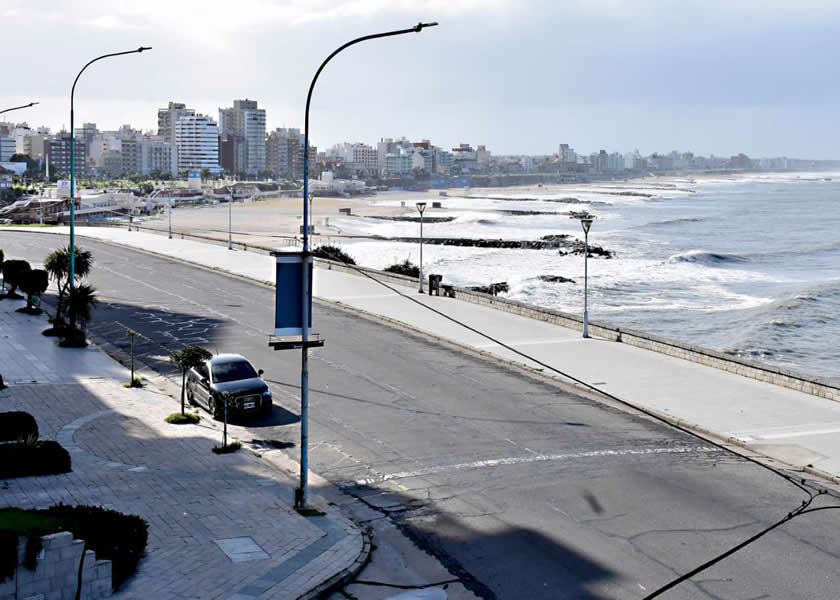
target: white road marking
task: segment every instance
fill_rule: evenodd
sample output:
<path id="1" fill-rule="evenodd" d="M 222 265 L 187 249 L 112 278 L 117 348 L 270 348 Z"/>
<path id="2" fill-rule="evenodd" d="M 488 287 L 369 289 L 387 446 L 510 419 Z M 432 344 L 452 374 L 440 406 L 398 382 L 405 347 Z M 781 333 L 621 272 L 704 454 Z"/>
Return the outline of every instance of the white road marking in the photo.
<path id="1" fill-rule="evenodd" d="M 342 482 L 337 485 L 341 487 L 349 487 L 355 485 L 370 485 L 396 479 L 403 479 L 456 471 L 497 467 L 501 466 L 553 461 L 560 461 L 584 458 L 665 454 L 674 454 L 717 451 L 717 448 L 706 446 L 696 446 L 692 447 L 665 447 L 641 449 L 601 450 L 574 453 L 546 455 L 542 454 L 486 460 L 448 465 L 433 466 L 420 469 L 379 475 L 359 480 Z"/>

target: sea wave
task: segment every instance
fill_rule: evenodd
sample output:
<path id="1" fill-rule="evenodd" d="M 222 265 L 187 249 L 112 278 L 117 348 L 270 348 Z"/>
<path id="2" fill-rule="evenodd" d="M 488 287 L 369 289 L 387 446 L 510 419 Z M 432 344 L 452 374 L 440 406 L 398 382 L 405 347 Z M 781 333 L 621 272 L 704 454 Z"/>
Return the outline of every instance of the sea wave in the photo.
<path id="1" fill-rule="evenodd" d="M 747 258 L 738 254 L 733 254 L 719 253 L 702 250 L 692 250 L 671 256 L 668 260 L 669 263 L 696 263 L 708 265 L 718 265 L 747 262 Z"/>
<path id="2" fill-rule="evenodd" d="M 664 220 L 660 221 L 655 221 L 648 223 L 643 226 L 649 226 L 668 225 L 682 223 L 697 222 L 701 222 L 706 220 L 704 218 L 696 217 L 683 217 L 677 218 Z"/>

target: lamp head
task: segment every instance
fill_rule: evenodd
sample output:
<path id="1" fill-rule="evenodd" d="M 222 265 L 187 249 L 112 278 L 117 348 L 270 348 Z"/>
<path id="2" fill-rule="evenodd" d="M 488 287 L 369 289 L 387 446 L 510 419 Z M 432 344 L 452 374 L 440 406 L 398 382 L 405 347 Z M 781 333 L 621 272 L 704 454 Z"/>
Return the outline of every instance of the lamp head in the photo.
<path id="1" fill-rule="evenodd" d="M 589 216 L 588 216 L 581 219 L 581 223 L 583 230 L 586 235 L 589 231 L 593 221 L 593 217 Z"/>
<path id="2" fill-rule="evenodd" d="M 137 50 L 138 53 L 142 53 L 144 51 L 153 49 L 150 47 L 139 47 Z"/>
<path id="3" fill-rule="evenodd" d="M 423 28 L 437 26 L 438 24 L 437 22 L 425 23 L 420 22 L 412 28 L 414 31 L 419 33 Z"/>
<path id="4" fill-rule="evenodd" d="M 420 213 L 422 215 L 426 207 L 426 202 L 418 202 L 417 201 L 416 206 Z"/>

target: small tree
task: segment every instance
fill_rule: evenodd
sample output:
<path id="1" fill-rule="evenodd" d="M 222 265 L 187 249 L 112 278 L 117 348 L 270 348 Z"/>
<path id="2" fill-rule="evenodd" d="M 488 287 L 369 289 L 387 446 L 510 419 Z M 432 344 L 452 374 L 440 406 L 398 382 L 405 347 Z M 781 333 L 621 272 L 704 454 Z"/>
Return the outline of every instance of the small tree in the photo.
<path id="1" fill-rule="evenodd" d="M 180 368 L 182 373 L 181 400 L 181 410 L 182 416 L 185 412 L 185 390 L 186 374 L 188 370 L 199 366 L 204 362 L 212 357 L 212 353 L 200 346 L 194 345 L 190 345 L 177 352 L 170 353 L 170 360 Z"/>
<path id="2" fill-rule="evenodd" d="M 25 273 L 31 270 L 30 264 L 24 260 L 8 260 L 3 263 L 3 271 L 4 281 L 8 283 L 10 287 L 6 297 L 20 297 L 15 293 L 23 280 Z"/>
<path id="3" fill-rule="evenodd" d="M 419 277 L 419 267 L 411 262 L 407 257 L 402 263 L 397 263 L 387 267 L 383 270 L 386 272 L 412 277 Z"/>
<path id="4" fill-rule="evenodd" d="M 92 286 L 88 284 L 79 284 L 69 292 L 67 302 L 68 311 L 70 318 L 70 328 L 75 329 L 77 317 L 82 323 L 91 319 L 91 311 L 98 303 L 98 299 L 96 296 L 96 289 Z"/>
<path id="5" fill-rule="evenodd" d="M 27 294 L 27 303 L 25 309 L 26 312 L 32 312 L 35 308 L 33 305 L 33 297 L 42 295 L 47 289 L 49 281 L 49 276 L 46 270 L 39 269 L 36 269 L 24 272 L 20 285 L 21 290 Z"/>
<path id="6" fill-rule="evenodd" d="M 60 326 L 62 322 L 70 287 L 70 245 L 52 251 L 46 258 L 44 265 L 51 278 L 55 281 L 58 292 L 56 315 L 56 327 Z M 78 281 L 89 275 L 93 262 L 92 252 L 74 246 L 74 277 Z"/>

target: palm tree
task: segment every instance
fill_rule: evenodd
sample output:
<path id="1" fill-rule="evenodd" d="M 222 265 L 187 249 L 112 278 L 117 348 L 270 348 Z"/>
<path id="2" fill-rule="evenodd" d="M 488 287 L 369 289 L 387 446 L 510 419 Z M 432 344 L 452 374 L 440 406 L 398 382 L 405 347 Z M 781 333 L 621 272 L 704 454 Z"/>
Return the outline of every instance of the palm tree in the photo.
<path id="1" fill-rule="evenodd" d="M 70 287 L 69 275 L 70 267 L 70 250 L 69 246 L 56 249 L 47 256 L 44 263 L 45 270 L 49 273 L 51 279 L 55 281 L 58 291 L 58 298 L 56 314 L 56 321 L 63 322 L 64 310 Z M 74 274 L 77 282 L 88 275 L 93 264 L 93 257 L 91 252 L 74 246 Z M 71 320 L 75 320 L 71 314 Z"/>
<path id="2" fill-rule="evenodd" d="M 90 320 L 91 316 L 91 310 L 99 303 L 96 293 L 96 289 L 92 286 L 88 284 L 80 284 L 70 291 L 67 301 L 70 318 L 70 328 L 74 330 L 77 318 L 83 322 Z"/>

